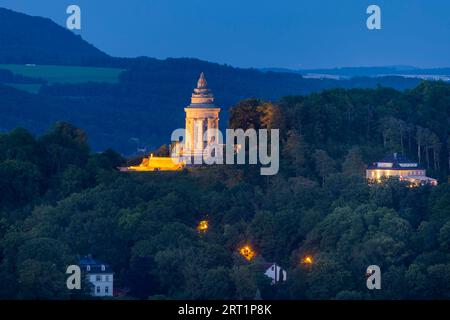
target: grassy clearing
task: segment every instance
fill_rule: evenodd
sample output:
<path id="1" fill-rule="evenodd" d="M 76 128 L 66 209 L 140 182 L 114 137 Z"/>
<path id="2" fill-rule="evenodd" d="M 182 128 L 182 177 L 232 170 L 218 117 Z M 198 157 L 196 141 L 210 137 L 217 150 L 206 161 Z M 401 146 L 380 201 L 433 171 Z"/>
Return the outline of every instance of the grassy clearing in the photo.
<path id="1" fill-rule="evenodd" d="M 22 65 L 0 64 L 0 69 L 6 69 L 11 71 L 14 73 L 29 77 L 46 79 L 50 83 L 73 83 L 96 82 L 117 83 L 119 80 L 119 76 L 125 69 L 111 68 L 83 67 L 73 66 L 36 65 Z"/>
<path id="2" fill-rule="evenodd" d="M 19 90 L 25 91 L 31 93 L 37 94 L 39 91 L 41 87 L 41 84 L 21 84 L 9 83 L 5 83 L 5 85 L 15 88 Z"/>

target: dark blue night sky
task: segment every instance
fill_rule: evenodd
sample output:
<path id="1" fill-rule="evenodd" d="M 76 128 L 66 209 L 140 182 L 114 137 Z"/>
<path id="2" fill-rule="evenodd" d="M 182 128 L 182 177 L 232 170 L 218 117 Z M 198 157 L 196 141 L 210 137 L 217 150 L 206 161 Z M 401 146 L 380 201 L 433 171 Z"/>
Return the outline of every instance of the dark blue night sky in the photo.
<path id="1" fill-rule="evenodd" d="M 91 0 L 1 0 L 0 6 L 33 15 L 48 17 L 60 24 L 65 25 L 66 9 L 69 4 L 78 4 L 82 10 L 82 26 L 81 35 L 100 49 L 114 56 L 191 57 L 243 67 L 272 67 L 305 68 L 355 66 L 404 65 L 422 67 L 450 67 L 450 1 L 446 0 L 332 0 L 129 0 L 125 1 Z M 366 28 L 366 8 L 373 3 L 382 8 L 382 30 L 371 31 Z"/>

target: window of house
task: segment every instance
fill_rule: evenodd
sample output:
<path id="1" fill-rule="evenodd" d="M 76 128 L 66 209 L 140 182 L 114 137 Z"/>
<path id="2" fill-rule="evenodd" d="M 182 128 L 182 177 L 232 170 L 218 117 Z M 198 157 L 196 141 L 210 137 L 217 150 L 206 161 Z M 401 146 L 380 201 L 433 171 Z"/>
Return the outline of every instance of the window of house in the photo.
<path id="1" fill-rule="evenodd" d="M 101 281 L 101 276 L 99 275 L 96 276 L 96 281 Z"/>
<path id="2" fill-rule="evenodd" d="M 110 281 L 109 278 L 109 276 L 107 274 L 105 277 L 105 281 Z"/>
<path id="3" fill-rule="evenodd" d="M 87 265 L 86 269 L 88 270 L 86 271 L 90 271 L 91 270 L 90 265 Z"/>
<path id="4" fill-rule="evenodd" d="M 100 286 L 97 286 L 96 288 L 96 292 L 99 293 L 100 293 Z"/>
<path id="5" fill-rule="evenodd" d="M 102 271 L 105 271 L 105 265 L 102 265 L 101 268 Z"/>
<path id="6" fill-rule="evenodd" d="M 105 293 L 108 293 L 109 292 L 109 288 L 107 285 L 105 288 Z"/>

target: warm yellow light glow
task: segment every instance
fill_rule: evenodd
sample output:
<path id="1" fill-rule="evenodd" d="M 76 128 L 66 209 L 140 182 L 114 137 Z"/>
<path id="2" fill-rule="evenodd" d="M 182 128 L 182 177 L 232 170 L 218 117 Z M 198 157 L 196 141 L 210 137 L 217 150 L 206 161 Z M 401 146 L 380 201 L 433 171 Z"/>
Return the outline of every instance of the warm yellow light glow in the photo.
<path id="1" fill-rule="evenodd" d="M 208 222 L 207 220 L 203 220 L 201 221 L 200 221 L 197 227 L 197 231 L 202 233 L 206 232 L 209 226 Z"/>
<path id="2" fill-rule="evenodd" d="M 309 264 L 309 265 L 313 264 L 314 261 L 312 256 L 306 256 L 302 259 L 302 263 L 305 264 Z"/>
<path id="3" fill-rule="evenodd" d="M 247 245 L 239 249 L 240 254 L 247 260 L 250 261 L 256 256 L 256 254 L 253 250 L 249 245 Z"/>
<path id="4" fill-rule="evenodd" d="M 143 159 L 140 165 L 136 166 L 130 166 L 121 171 L 135 171 L 139 172 L 154 171 L 175 171 L 183 169 L 185 163 L 174 158 L 170 157 L 154 157 L 152 153 L 149 157 Z"/>
<path id="5" fill-rule="evenodd" d="M 397 177 L 400 181 L 407 182 L 407 186 L 411 188 L 419 187 L 423 185 L 429 185 L 434 186 L 438 184 L 437 180 L 426 176 L 426 170 L 417 168 L 417 164 L 413 164 L 416 166 L 414 168 L 408 169 L 405 168 L 397 169 L 390 167 L 384 167 L 381 169 L 370 169 L 366 170 L 366 177 L 369 181 L 369 184 L 378 183 L 383 183 L 385 178 Z"/>

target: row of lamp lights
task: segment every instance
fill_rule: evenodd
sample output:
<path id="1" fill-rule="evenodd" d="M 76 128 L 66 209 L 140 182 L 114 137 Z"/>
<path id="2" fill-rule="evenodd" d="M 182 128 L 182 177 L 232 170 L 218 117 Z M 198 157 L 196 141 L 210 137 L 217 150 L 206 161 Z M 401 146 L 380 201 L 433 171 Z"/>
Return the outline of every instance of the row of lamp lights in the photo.
<path id="1" fill-rule="evenodd" d="M 248 261 L 252 260 L 256 257 L 256 253 L 252 246 L 248 244 L 246 244 L 238 249 L 239 252 L 242 257 Z M 200 221 L 196 228 L 199 233 L 206 233 L 209 227 L 209 223 L 208 220 L 204 220 Z M 314 261 L 313 257 L 310 255 L 306 255 L 301 259 L 301 263 L 305 265 L 311 265 L 315 262 Z"/>

